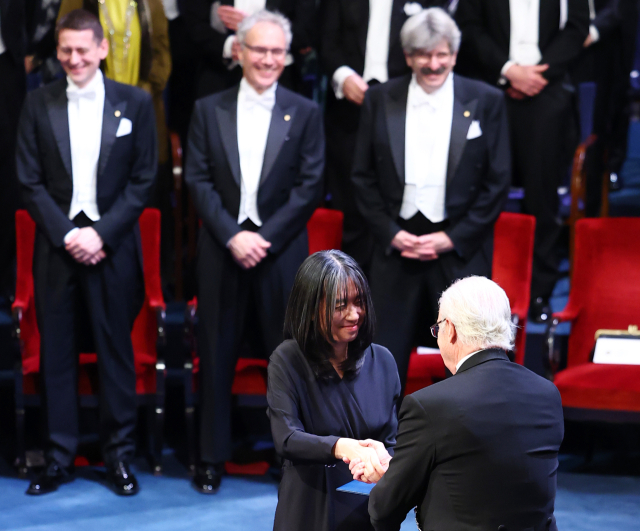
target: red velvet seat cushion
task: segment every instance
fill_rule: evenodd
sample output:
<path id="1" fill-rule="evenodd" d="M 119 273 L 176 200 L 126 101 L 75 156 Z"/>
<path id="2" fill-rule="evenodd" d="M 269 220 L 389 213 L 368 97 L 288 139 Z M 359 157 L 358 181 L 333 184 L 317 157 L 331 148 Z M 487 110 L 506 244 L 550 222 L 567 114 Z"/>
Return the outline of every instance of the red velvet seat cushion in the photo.
<path id="1" fill-rule="evenodd" d="M 615 410 L 640 412 L 640 366 L 630 365 L 612 365 L 585 363 L 559 372 L 555 377 L 554 382 L 561 393 L 563 406 L 567 407 L 600 410 Z"/>
<path id="2" fill-rule="evenodd" d="M 439 381 L 445 379 L 445 368 L 444 363 L 440 354 L 418 354 L 415 348 L 410 356 L 405 395 L 410 394 Z"/>

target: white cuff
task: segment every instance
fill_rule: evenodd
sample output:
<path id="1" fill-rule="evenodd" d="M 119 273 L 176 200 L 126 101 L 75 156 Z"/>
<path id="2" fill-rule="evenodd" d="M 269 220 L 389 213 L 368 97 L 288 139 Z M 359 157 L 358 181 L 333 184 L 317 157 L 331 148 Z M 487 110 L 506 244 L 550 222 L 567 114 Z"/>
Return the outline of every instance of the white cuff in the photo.
<path id="1" fill-rule="evenodd" d="M 598 42 L 600 38 L 599 32 L 596 26 L 590 24 L 589 29 L 589 34 L 591 37 L 592 43 Z"/>
<path id="2" fill-rule="evenodd" d="M 65 235 L 63 240 L 65 245 L 69 242 L 74 234 L 80 230 L 78 227 L 76 227 L 72 229 Z"/>
<path id="3" fill-rule="evenodd" d="M 503 85 L 507 84 L 508 81 L 505 75 L 507 71 L 508 71 L 510 67 L 516 64 L 514 61 L 508 60 L 503 66 L 500 73 L 501 73 L 498 83 L 499 85 Z"/>
<path id="4" fill-rule="evenodd" d="M 235 35 L 229 35 L 226 39 L 223 47 L 223 51 L 222 55 L 223 59 L 232 59 L 232 47 L 235 41 L 236 37 Z"/>
<path id="5" fill-rule="evenodd" d="M 340 66 L 333 74 L 331 82 L 335 95 L 337 99 L 344 99 L 343 87 L 344 83 L 349 76 L 356 73 L 353 69 L 347 66 Z"/>

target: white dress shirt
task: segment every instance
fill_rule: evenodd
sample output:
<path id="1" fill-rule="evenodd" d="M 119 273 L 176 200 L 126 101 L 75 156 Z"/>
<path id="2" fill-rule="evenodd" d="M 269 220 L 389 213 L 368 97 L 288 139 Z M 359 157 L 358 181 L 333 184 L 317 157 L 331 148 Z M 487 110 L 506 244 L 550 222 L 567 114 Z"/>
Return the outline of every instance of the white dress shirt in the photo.
<path id="1" fill-rule="evenodd" d="M 509 0 L 510 18 L 510 38 L 509 59 L 502 68 L 501 73 L 503 77 L 507 71 L 512 65 L 516 64 L 525 66 L 536 65 L 540 62 L 542 55 L 539 48 L 539 36 L 540 0 Z M 507 81 L 501 78 L 501 84 Z"/>
<path id="2" fill-rule="evenodd" d="M 82 211 L 94 222 L 100 219 L 96 196 L 97 192 L 97 185 L 98 163 L 100 154 L 105 93 L 103 76 L 101 71 L 97 70 L 95 77 L 83 88 L 79 88 L 69 77 L 67 87 L 69 127 L 72 169 L 73 193 L 68 218 L 73 219 Z"/>
<path id="3" fill-rule="evenodd" d="M 442 86 L 435 93 L 428 94 L 420 87 L 414 74 L 410 83 L 407 100 L 405 134 L 405 186 L 400 215 L 403 219 L 410 219 L 419 211 L 434 224 L 446 219 L 445 204 L 446 180 L 454 100 L 453 77 L 451 72 Z"/>
<path id="4" fill-rule="evenodd" d="M 259 216 L 257 203 L 259 183 L 262 171 L 264 156 L 275 98 L 277 83 L 275 83 L 262 94 L 258 94 L 252 86 L 243 78 L 240 84 L 237 107 L 237 125 L 238 145 L 241 174 L 241 195 L 238 221 L 239 225 L 249 218 L 256 226 L 261 226 L 262 222 Z"/>
<path id="5" fill-rule="evenodd" d="M 472 357 L 474 355 L 482 351 L 482 349 L 471 353 L 461 359 L 456 365 L 456 373 L 457 373 L 459 369 L 465 361 Z"/>
<path id="6" fill-rule="evenodd" d="M 1 27 L 1 18 L 0 21 L 0 55 L 4 53 L 6 51 L 6 47 L 4 42 L 2 38 Z"/>
<path id="7" fill-rule="evenodd" d="M 393 0 L 369 0 L 369 19 L 365 50 L 365 58 L 363 76 L 364 81 L 368 82 L 375 79 L 381 83 L 388 81 L 388 60 L 390 29 Z M 348 77 L 356 72 L 351 68 L 345 65 L 337 68 L 332 77 L 332 85 L 337 99 L 344 99 L 343 86 Z"/>

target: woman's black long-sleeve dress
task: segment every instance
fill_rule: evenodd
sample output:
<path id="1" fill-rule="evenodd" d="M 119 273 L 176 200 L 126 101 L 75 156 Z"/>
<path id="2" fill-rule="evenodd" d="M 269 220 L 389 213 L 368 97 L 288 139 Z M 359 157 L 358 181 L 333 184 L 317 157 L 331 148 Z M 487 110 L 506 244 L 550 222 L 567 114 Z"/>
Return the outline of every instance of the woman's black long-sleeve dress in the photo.
<path id="1" fill-rule="evenodd" d="M 332 450 L 337 440 L 342 437 L 361 440 L 368 438 L 383 442 L 391 454 L 397 431 L 396 404 L 401 389 L 395 360 L 386 348 L 373 344 L 365 352 L 362 365 L 355 376 L 340 378 L 337 373 L 329 379 L 317 378 L 295 340 L 286 340 L 272 353 L 268 370 L 268 411 L 276 452 L 284 458 L 283 475 L 280 486 L 274 525 L 274 531 L 356 531 L 372 529 L 367 511 L 368 496 L 336 492 L 336 488 L 349 482 L 352 478 L 347 465 L 333 457 Z"/>

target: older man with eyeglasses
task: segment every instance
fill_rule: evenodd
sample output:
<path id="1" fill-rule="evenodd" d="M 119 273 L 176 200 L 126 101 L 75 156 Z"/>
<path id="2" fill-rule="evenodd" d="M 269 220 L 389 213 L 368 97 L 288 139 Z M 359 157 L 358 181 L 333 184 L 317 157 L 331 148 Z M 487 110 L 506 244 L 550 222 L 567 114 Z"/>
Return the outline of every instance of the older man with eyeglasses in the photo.
<path id="1" fill-rule="evenodd" d="M 512 348 L 515 331 L 507 295 L 496 283 L 484 277 L 473 276 L 457 281 L 440 297 L 438 321 L 430 330 L 436 335 L 443 361 L 454 376 L 405 397 L 400 413 L 396 448 L 388 469 L 381 479 L 358 464 L 351 467 L 355 476 L 367 482 L 379 481 L 369 497 L 369 513 L 375 531 L 398 531 L 409 510 L 416 507 L 416 520 L 420 529 L 557 531 L 554 514 L 559 448 L 563 438 L 563 415 L 559 392 L 552 383 L 508 359 L 506 351 Z"/>
<path id="2" fill-rule="evenodd" d="M 255 335 L 253 343 L 263 347 L 265 358 L 281 343 L 286 304 L 297 270 L 308 254 L 307 223 L 321 197 L 324 160 L 324 140 L 321 112 L 316 104 L 278 85 L 292 37 L 289 21 L 282 15 L 263 10 L 244 19 L 238 27 L 237 36 L 244 76 L 239 85 L 197 101 L 191 122 L 185 178 L 203 225 L 200 234 L 197 272 L 199 325 L 198 344 L 200 359 L 201 395 L 200 466 L 195 478 L 195 486 L 201 493 L 215 493 L 219 487 L 225 462 L 231 458 L 231 390 L 239 347 L 249 334 Z M 249 313 L 256 318 L 257 323 L 247 323 Z"/>

